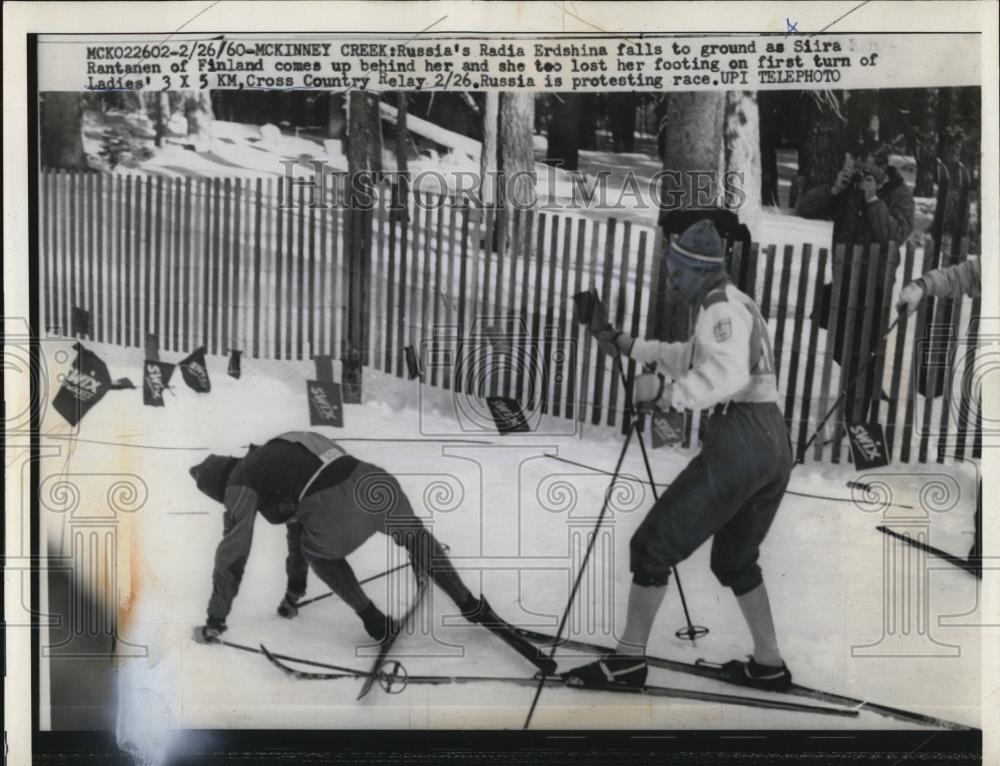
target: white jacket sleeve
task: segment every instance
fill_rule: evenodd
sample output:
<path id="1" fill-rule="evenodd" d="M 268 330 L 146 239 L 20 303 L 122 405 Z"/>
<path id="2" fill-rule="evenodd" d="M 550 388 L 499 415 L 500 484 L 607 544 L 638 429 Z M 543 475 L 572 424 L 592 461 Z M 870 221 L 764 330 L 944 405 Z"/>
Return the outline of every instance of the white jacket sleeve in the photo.
<path id="1" fill-rule="evenodd" d="M 728 400 L 751 381 L 750 364 L 751 321 L 747 312 L 731 302 L 718 302 L 700 311 L 695 329 L 696 365 L 674 380 L 672 403 L 674 408 L 698 411 Z"/>
<path id="2" fill-rule="evenodd" d="M 679 342 L 666 342 L 654 340 L 645 340 L 636 338 L 629 353 L 629 357 L 643 364 L 650 363 L 655 363 L 664 367 L 669 378 L 675 379 L 686 373 L 690 365 L 691 359 L 691 341 Z"/>

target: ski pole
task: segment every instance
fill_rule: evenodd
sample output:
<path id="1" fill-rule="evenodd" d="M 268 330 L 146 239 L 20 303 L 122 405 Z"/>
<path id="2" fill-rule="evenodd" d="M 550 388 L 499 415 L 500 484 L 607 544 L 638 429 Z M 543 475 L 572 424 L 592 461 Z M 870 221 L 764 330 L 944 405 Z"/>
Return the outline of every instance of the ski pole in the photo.
<path id="1" fill-rule="evenodd" d="M 676 637 L 694 642 L 698 638 L 706 635 L 710 632 L 707 627 L 693 625 L 679 573 L 675 564 L 672 568 L 687 626 L 674 632 Z M 636 429 L 638 441 L 645 466 L 654 501 L 658 501 L 659 497 L 641 429 Z M 624 372 L 624 368 L 619 355 L 615 360 L 625 393 L 626 401 L 626 411 L 630 410 L 634 413 L 634 405 Z"/>
<path id="2" fill-rule="evenodd" d="M 583 578 L 589 560 L 597 539 L 597 534 L 606 515 L 612 493 L 609 490 L 606 494 L 583 558 L 561 618 L 555 638 L 549 652 L 549 659 L 553 657 L 568 620 L 569 614 Z M 635 430 L 635 423 L 633 419 L 628 427 L 626 438 L 613 473 L 609 487 L 613 487 L 618 478 L 627 450 Z M 543 671 L 539 676 L 537 688 L 523 727 L 528 729 L 545 683 L 547 676 Z"/>
<path id="3" fill-rule="evenodd" d="M 706 626 L 693 626 L 679 573 L 675 564 L 672 569 L 676 583 L 686 622 L 686 627 L 678 629 L 675 633 L 676 637 L 694 642 L 700 637 L 707 635 L 710 631 Z M 638 436 L 640 448 L 649 478 L 650 484 L 655 500 L 659 499 L 644 442 L 640 431 Z"/>
<path id="4" fill-rule="evenodd" d="M 813 434 L 799 452 L 796 462 L 801 464 L 810 445 L 816 440 L 826 423 L 860 379 L 873 359 L 877 357 L 889 335 L 896 327 L 904 316 L 905 307 L 890 325 L 877 344 L 869 353 L 867 357 L 857 370 L 855 375 L 849 382 L 837 399 L 821 420 Z M 844 338 L 845 345 L 848 339 Z"/>
<path id="5" fill-rule="evenodd" d="M 387 576 L 406 567 L 410 566 L 410 562 L 405 562 L 380 573 L 371 576 L 359 582 L 359 586 Z M 332 591 L 328 592 L 299 602 L 295 606 L 300 609 L 306 605 L 325 599 L 336 594 Z"/>
<path id="6" fill-rule="evenodd" d="M 412 562 L 405 562 L 387 570 L 364 579 L 359 582 L 360 586 L 387 576 L 395 572 L 410 566 Z M 300 609 L 304 606 L 327 598 L 336 594 L 332 591 L 326 593 L 298 602 L 295 606 Z M 450 547 L 442 543 L 441 544 L 442 549 L 446 552 L 450 552 Z"/>

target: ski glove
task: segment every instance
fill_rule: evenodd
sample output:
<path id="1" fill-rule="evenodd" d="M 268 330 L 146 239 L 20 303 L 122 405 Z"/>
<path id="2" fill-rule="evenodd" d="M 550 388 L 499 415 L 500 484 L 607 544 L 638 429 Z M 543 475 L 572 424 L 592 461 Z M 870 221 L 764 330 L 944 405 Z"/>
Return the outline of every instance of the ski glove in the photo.
<path id="1" fill-rule="evenodd" d="M 633 399 L 636 404 L 647 404 L 651 407 L 663 406 L 665 408 L 669 408 L 671 404 L 672 390 L 672 384 L 667 382 L 663 374 L 659 373 L 646 373 L 637 377 L 634 387 Z"/>
<path id="2" fill-rule="evenodd" d="M 631 336 L 610 326 L 594 334 L 600 348 L 604 353 L 615 358 L 620 354 L 626 356 L 630 353 L 634 340 Z"/>
<path id="3" fill-rule="evenodd" d="M 288 619 L 292 619 L 297 616 L 298 612 L 297 606 L 298 602 L 304 594 L 300 592 L 286 591 L 284 597 L 278 606 L 276 611 L 282 617 Z"/>
<path id="4" fill-rule="evenodd" d="M 917 279 L 902 288 L 897 305 L 897 311 L 901 313 L 905 311 L 908 314 L 912 314 L 917 308 L 926 293 L 926 288 L 922 279 Z"/>
<path id="5" fill-rule="evenodd" d="M 365 629 L 369 636 L 377 641 L 381 642 L 392 635 L 396 633 L 399 629 L 394 620 L 383 613 L 370 601 L 368 606 L 358 614 L 364 625 Z"/>
<path id="6" fill-rule="evenodd" d="M 196 642 L 203 644 L 215 643 L 227 629 L 224 619 L 209 617 L 205 625 L 194 628 L 193 637 Z"/>

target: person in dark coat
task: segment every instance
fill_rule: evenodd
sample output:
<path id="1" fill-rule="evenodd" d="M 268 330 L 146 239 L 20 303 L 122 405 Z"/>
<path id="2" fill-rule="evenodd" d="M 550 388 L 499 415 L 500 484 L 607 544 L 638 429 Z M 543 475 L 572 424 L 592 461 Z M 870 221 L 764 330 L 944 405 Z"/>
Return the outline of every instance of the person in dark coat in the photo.
<path id="1" fill-rule="evenodd" d="M 842 367 L 841 387 L 854 378 L 860 366 L 872 351 L 876 350 L 887 331 L 884 293 L 885 271 L 892 261 L 888 243 L 898 247 L 906 241 L 913 228 L 914 206 L 913 196 L 899 172 L 889 165 L 889 148 L 876 144 L 868 144 L 847 155 L 843 166 L 835 179 L 806 191 L 799 200 L 795 213 L 804 218 L 833 220 L 833 251 L 841 244 L 845 247 L 842 281 L 837 295 L 838 327 L 834 343 L 834 358 Z M 846 338 L 845 327 L 852 271 L 851 264 L 852 252 L 855 245 L 864 246 L 856 303 L 859 307 L 851 339 Z M 857 412 L 866 417 L 874 397 L 880 394 L 880 388 L 874 378 L 875 365 L 870 365 L 865 382 L 854 389 Z M 810 319 L 827 330 L 834 285 L 826 284 Z M 874 301 L 868 305 L 866 299 L 872 245 L 879 245 L 875 276 Z M 867 349 L 862 343 L 865 314 L 871 314 L 873 318 Z"/>
<path id="2" fill-rule="evenodd" d="M 297 615 L 297 603 L 305 593 L 309 568 L 356 612 L 369 636 L 380 642 L 398 627 L 366 595 L 346 558 L 376 532 L 389 536 L 396 545 L 406 548 L 418 576 L 428 576 L 448 594 L 470 622 L 505 625 L 482 597 L 475 598 L 460 579 L 440 542 L 424 527 L 396 479 L 385 470 L 351 456 L 335 442 L 316 432 L 286 432 L 251 450 L 242 458 L 212 454 L 189 471 L 202 493 L 225 506 L 224 531 L 215 553 L 212 591 L 205 625 L 195 629 L 194 639 L 202 643 L 214 641 L 227 629 L 226 620 L 240 587 L 252 541 L 254 522 L 258 512 L 270 523 L 287 525 L 286 591 L 276 611 L 285 619 Z"/>

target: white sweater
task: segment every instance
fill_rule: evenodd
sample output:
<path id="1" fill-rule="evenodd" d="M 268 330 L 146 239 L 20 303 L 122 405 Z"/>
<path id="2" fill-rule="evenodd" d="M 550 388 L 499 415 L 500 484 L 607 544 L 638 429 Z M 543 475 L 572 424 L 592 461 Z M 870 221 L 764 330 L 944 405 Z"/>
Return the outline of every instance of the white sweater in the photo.
<path id="1" fill-rule="evenodd" d="M 666 342 L 636 339 L 630 352 L 630 357 L 642 363 L 656 363 L 659 371 L 673 381 L 671 401 L 659 403 L 679 409 L 701 410 L 725 402 L 777 402 L 778 394 L 771 343 L 765 322 L 753 300 L 727 281 L 709 291 L 703 300 L 691 340 L 683 342 Z"/>

